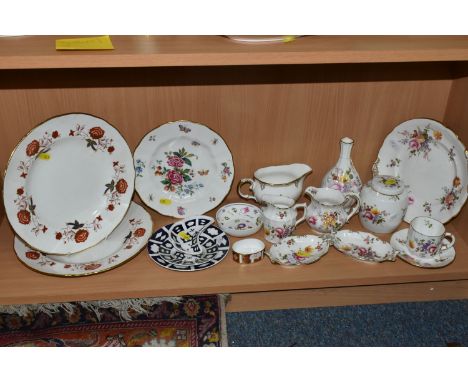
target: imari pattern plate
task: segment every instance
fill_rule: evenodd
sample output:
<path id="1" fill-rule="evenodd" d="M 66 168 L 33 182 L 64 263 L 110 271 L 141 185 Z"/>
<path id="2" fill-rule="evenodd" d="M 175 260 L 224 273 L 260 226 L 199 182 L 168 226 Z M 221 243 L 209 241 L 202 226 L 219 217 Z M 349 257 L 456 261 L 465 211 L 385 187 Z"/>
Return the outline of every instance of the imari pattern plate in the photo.
<path id="1" fill-rule="evenodd" d="M 379 175 L 392 175 L 400 178 L 409 189 L 409 205 L 404 220 L 409 223 L 415 216 L 430 216 L 444 223 L 448 221 L 458 213 L 467 199 L 468 169 L 466 151 L 464 146 L 453 132 L 438 122 L 430 119 L 412 119 L 397 126 L 386 138 L 379 152 L 375 166 Z"/>
<path id="2" fill-rule="evenodd" d="M 136 172 L 136 190 L 145 204 L 164 215 L 180 218 L 203 214 L 219 205 L 230 190 L 234 175 L 234 168 L 232 156 L 226 144 L 220 136 L 205 126 L 197 123 L 186 121 L 168 122 L 150 132 L 141 141 L 134 154 L 134 161 Z"/>
<path id="3" fill-rule="evenodd" d="M 7 216 L 17 235 L 38 251 L 57 254 L 69 254 L 82 251 L 95 245 L 105 238 L 114 230 L 124 217 L 129 207 L 134 189 L 135 174 L 131 152 L 125 140 L 115 128 L 102 119 L 86 114 L 68 114 L 50 119 L 32 130 L 17 146 L 9 161 L 4 182 L 4 200 Z"/>
<path id="4" fill-rule="evenodd" d="M 104 272 L 121 265 L 133 258 L 143 249 L 152 232 L 152 221 L 150 216 L 145 209 L 137 204 L 132 202 L 130 208 L 122 221 L 116 229 L 103 241 L 88 250 L 67 256 L 59 255 L 50 255 L 44 254 L 29 247 L 16 236 L 14 246 L 18 259 L 28 267 L 41 273 L 58 276 L 84 276 Z"/>
<path id="5" fill-rule="evenodd" d="M 150 257 L 155 263 L 164 268 L 176 271 L 197 271 L 209 268 L 217 264 L 225 258 L 229 251 L 229 240 L 226 234 L 216 226 L 212 225 L 199 234 L 198 241 L 203 250 L 203 254 L 191 254 L 181 251 L 175 247 L 171 239 L 170 234 L 172 223 L 159 229 L 153 234 L 148 243 L 148 252 Z M 191 221 L 187 218 L 187 225 Z"/>

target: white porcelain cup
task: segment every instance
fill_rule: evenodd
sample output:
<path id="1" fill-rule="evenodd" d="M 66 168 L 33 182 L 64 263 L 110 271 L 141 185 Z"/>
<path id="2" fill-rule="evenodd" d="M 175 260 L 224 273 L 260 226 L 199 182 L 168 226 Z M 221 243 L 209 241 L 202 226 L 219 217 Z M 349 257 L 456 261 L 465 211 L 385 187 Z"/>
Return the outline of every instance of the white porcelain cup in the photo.
<path id="1" fill-rule="evenodd" d="M 263 259 L 264 254 L 265 244 L 260 240 L 253 238 L 249 238 L 251 239 L 246 239 L 235 242 L 232 248 L 233 256 L 233 260 L 241 264 L 251 264 L 259 261 Z"/>
<path id="2" fill-rule="evenodd" d="M 423 258 L 431 258 L 439 255 L 439 251 L 444 251 L 452 247 L 455 242 L 455 238 L 451 233 L 445 232 L 445 228 L 443 224 L 437 220 L 429 217 L 416 217 L 411 221 L 407 239 L 407 246 L 410 253 L 416 257 Z M 450 241 L 447 245 L 443 243 L 444 238 Z"/>

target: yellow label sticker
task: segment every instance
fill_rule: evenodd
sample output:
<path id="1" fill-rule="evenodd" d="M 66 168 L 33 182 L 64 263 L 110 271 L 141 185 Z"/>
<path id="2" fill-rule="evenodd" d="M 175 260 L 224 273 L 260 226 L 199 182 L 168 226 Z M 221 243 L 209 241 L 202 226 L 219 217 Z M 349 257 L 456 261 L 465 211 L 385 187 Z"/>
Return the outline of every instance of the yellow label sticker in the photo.
<path id="1" fill-rule="evenodd" d="M 171 205 L 172 203 L 173 202 L 169 199 L 165 199 L 163 198 L 161 199 L 160 200 L 160 204 L 165 205 Z"/>
<path id="2" fill-rule="evenodd" d="M 81 38 L 61 39 L 57 39 L 55 44 L 56 50 L 113 50 L 114 48 L 110 38 L 107 34 L 106 36 L 91 37 Z"/>
<path id="3" fill-rule="evenodd" d="M 394 185 L 398 182 L 396 180 L 392 178 L 389 178 L 384 181 L 385 185 Z"/>
<path id="4" fill-rule="evenodd" d="M 192 237 L 184 231 L 182 231 L 178 233 L 178 236 L 185 240 L 190 240 Z"/>
<path id="5" fill-rule="evenodd" d="M 40 153 L 38 156 L 39 159 L 44 160 L 49 160 L 50 158 L 50 154 L 46 153 Z"/>
<path id="6" fill-rule="evenodd" d="M 288 43 L 286 42 L 291 42 L 295 40 L 295 36 L 294 36 L 290 35 L 292 36 L 287 36 L 283 37 L 283 42 Z"/>

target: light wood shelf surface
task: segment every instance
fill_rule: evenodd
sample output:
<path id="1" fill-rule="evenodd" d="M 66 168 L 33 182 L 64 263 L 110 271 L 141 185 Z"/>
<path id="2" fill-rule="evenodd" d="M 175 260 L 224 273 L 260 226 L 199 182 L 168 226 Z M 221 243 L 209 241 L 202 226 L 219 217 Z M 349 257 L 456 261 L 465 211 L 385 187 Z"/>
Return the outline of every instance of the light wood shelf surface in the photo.
<path id="1" fill-rule="evenodd" d="M 189 273 L 166 270 L 156 265 L 148 256 L 146 248 L 134 259 L 118 268 L 105 273 L 79 278 L 61 278 L 39 274 L 27 268 L 17 259 L 13 249 L 13 233 L 5 217 L 0 227 L 0 234 L 2 238 L 0 242 L 0 304 L 105 299 L 152 296 L 174 296 L 188 294 L 227 293 L 356 286 L 465 279 L 468 272 L 468 242 L 450 223 L 446 228 L 457 237 L 456 247 L 457 255 L 455 261 L 447 267 L 438 269 L 420 269 L 400 260 L 378 264 L 363 263 L 350 258 L 331 248 L 328 254 L 312 265 L 291 268 L 274 265 L 266 258 L 261 262 L 250 265 L 239 265 L 233 261 L 231 253 L 219 264 L 207 270 Z M 174 220 L 152 212 L 154 227 L 158 228 Z M 356 216 L 347 228 L 355 230 L 362 229 Z M 299 227 L 296 233 L 312 233 L 305 223 Z M 264 234 L 260 231 L 255 236 L 262 239 Z M 378 235 L 389 240 L 390 235 Z M 230 238 L 232 244 L 239 238 Z"/>
<path id="2" fill-rule="evenodd" d="M 222 36 L 111 36 L 115 49 L 111 51 L 55 51 L 55 39 L 63 36 L 18 36 L 0 38 L 0 69 L 84 68 L 134 67 L 181 66 L 219 66 L 242 65 L 360 63 L 452 61 L 468 60 L 468 36 L 305 36 L 288 43 L 262 44 L 241 44 Z"/>

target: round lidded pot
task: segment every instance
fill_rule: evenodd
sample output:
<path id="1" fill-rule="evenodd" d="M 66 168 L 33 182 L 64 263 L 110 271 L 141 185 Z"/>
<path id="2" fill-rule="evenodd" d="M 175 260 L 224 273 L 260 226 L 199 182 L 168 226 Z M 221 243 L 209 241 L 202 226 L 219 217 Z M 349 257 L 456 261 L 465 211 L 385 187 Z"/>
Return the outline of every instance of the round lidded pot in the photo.
<path id="1" fill-rule="evenodd" d="M 359 216 L 362 226 L 369 231 L 376 233 L 389 233 L 394 231 L 400 224 L 405 216 L 408 205 L 408 193 L 406 187 L 400 179 L 392 176 L 384 175 L 376 176 L 363 187 L 360 194 L 361 202 L 361 207 Z"/>

